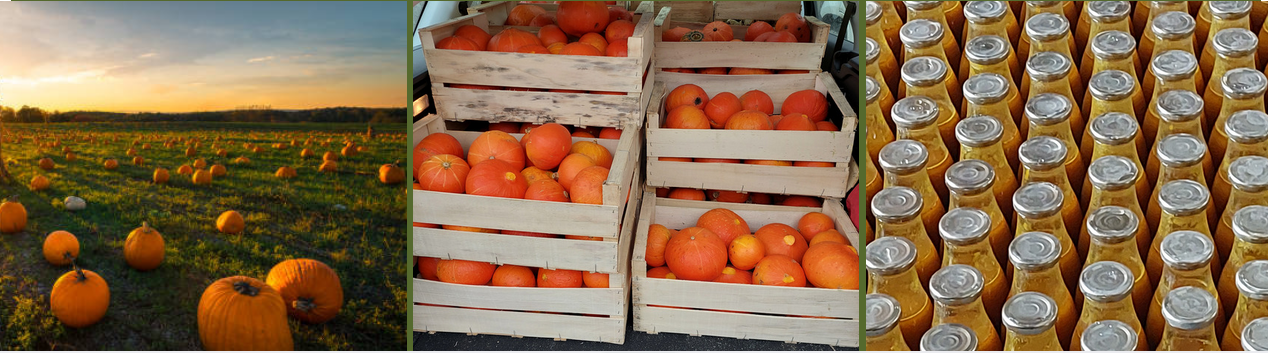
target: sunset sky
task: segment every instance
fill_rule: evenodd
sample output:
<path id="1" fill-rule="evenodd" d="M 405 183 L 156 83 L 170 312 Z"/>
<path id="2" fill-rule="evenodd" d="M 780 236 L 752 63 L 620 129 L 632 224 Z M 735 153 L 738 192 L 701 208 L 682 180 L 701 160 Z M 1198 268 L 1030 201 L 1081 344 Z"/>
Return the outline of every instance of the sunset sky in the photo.
<path id="1" fill-rule="evenodd" d="M 338 106 L 403 107 L 406 103 L 407 9 L 399 2 L 0 2 L 0 105 L 14 107 L 26 105 L 52 110 L 94 110 L 124 112 L 181 112 L 225 110 L 248 105 L 269 105 L 277 109 L 299 109 Z"/>

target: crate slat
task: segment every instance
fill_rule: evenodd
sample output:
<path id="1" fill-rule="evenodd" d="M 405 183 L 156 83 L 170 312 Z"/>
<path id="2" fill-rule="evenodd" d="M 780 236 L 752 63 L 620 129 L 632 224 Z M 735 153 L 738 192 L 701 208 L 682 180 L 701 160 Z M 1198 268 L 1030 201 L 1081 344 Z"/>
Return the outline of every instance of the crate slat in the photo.
<path id="1" fill-rule="evenodd" d="M 620 288 L 606 289 L 593 288 L 577 289 L 494 287 L 452 284 L 428 280 L 414 279 L 414 297 L 427 298 L 430 304 L 466 307 L 477 307 L 490 309 L 589 314 L 611 316 L 620 315 L 623 311 L 620 304 L 624 302 L 625 291 Z"/>
<path id="2" fill-rule="evenodd" d="M 570 339 L 618 344 L 624 344 L 624 330 L 626 319 L 622 317 L 617 318 L 591 317 L 518 312 L 495 311 L 472 309 L 451 308 L 418 305 L 414 307 L 414 331 L 427 332 L 449 332 L 563 339 Z"/>
<path id="3" fill-rule="evenodd" d="M 844 347 L 858 347 L 859 325 L 858 320 L 830 320 L 784 317 L 768 317 L 720 312 L 654 307 L 642 307 L 636 310 L 635 323 L 635 331 L 654 333 L 675 333 L 747 339 L 755 339 L 795 343 L 823 344 Z"/>
<path id="4" fill-rule="evenodd" d="M 717 1 L 714 6 L 713 13 L 713 18 L 718 20 L 725 19 L 737 19 L 768 20 L 773 21 L 778 19 L 782 15 L 790 12 L 795 13 L 800 13 L 802 4 L 800 1 Z M 678 2 L 674 2 L 672 6 L 676 6 Z"/>
<path id="5" fill-rule="evenodd" d="M 678 26 L 699 31 L 714 19 L 700 20 L 695 8 L 684 8 L 676 1 L 668 6 L 659 9 L 655 21 L 655 68 L 688 68 L 731 67 L 760 68 L 782 70 L 809 70 L 813 73 L 820 72 L 823 58 L 826 52 L 830 26 L 812 16 L 804 18 L 811 27 L 811 43 L 729 42 L 661 42 L 663 32 Z M 717 19 L 748 19 L 773 20 L 788 12 L 799 12 L 801 2 L 794 2 L 792 11 L 782 11 L 778 7 L 791 5 L 751 4 L 719 2 L 717 6 L 725 8 L 733 14 L 743 11 L 752 13 L 756 18 L 717 17 Z M 743 39 L 749 26 L 743 25 L 731 25 L 734 38 Z M 757 11 L 780 11 L 761 15 Z M 746 2 L 751 3 L 771 3 L 767 2 Z"/>

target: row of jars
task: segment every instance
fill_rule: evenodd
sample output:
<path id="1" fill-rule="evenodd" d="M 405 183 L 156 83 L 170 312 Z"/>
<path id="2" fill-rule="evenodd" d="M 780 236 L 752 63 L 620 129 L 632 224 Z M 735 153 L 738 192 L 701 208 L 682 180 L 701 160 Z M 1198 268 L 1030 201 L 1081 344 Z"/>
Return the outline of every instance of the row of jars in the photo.
<path id="1" fill-rule="evenodd" d="M 907 2 L 901 7 L 889 2 L 867 3 L 868 196 L 880 239 L 868 245 L 868 350 L 975 348 L 1034 350 L 1126 347 L 1191 350 L 1253 348 L 1260 317 L 1268 316 L 1268 262 L 1253 266 L 1268 255 L 1268 208 L 1253 205 L 1268 205 L 1268 157 L 1268 121 L 1263 98 L 1268 81 L 1261 69 L 1258 38 L 1249 28 L 1260 28 L 1267 8 L 1258 2 L 1209 2 L 1192 9 L 1184 2 L 1140 2 L 1133 17 L 1130 3 L 1117 1 L 1085 2 L 1081 15 L 1073 2 Z M 1076 66 L 1073 53 L 1084 53 Z"/>

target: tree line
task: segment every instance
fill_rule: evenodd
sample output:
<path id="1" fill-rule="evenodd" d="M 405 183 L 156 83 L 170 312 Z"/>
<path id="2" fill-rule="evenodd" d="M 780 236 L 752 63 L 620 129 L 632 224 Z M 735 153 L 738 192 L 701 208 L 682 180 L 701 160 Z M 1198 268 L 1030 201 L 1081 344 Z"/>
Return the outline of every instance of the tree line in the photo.
<path id="1" fill-rule="evenodd" d="M 340 107 L 300 110 L 246 109 L 209 112 L 165 113 L 148 112 L 130 113 L 101 112 L 97 111 L 49 111 L 25 105 L 19 108 L 0 106 L 0 122 L 9 123 L 53 123 L 76 122 L 164 122 L 189 121 L 278 123 L 319 122 L 370 123 L 395 123 L 406 122 L 406 108 L 384 108 Z"/>

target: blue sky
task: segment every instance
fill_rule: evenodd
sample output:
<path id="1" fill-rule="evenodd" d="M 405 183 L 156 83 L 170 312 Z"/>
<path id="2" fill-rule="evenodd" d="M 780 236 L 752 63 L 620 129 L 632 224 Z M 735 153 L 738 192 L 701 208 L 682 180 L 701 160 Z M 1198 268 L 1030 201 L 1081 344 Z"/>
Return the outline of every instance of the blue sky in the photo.
<path id="1" fill-rule="evenodd" d="M 303 2 L 0 2 L 0 106 L 30 105 L 52 110 L 159 111 L 172 112 L 220 110 L 249 105 L 270 105 L 281 110 L 337 106 L 399 107 L 406 104 L 405 72 L 408 28 L 407 9 L 401 2 Z"/>

